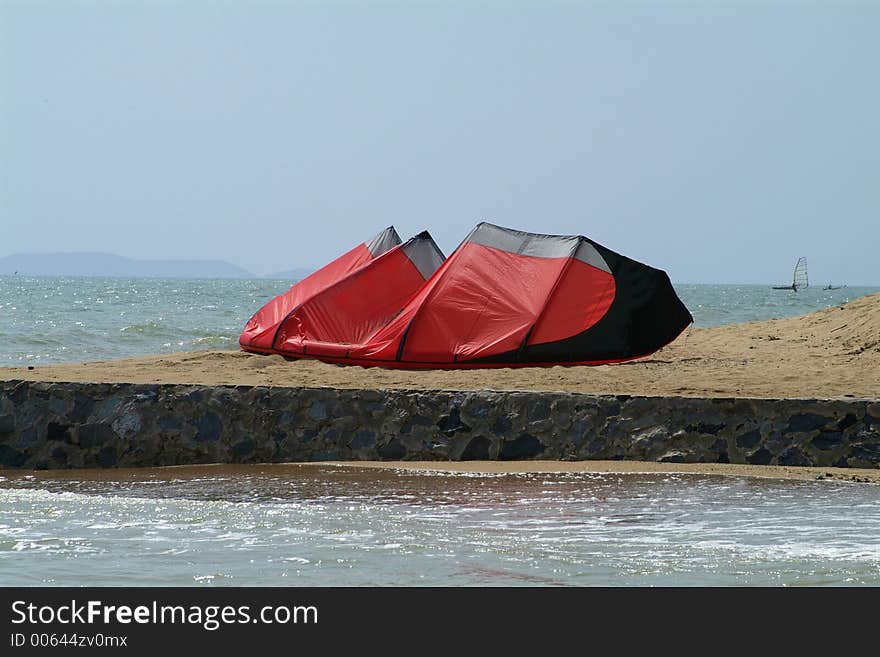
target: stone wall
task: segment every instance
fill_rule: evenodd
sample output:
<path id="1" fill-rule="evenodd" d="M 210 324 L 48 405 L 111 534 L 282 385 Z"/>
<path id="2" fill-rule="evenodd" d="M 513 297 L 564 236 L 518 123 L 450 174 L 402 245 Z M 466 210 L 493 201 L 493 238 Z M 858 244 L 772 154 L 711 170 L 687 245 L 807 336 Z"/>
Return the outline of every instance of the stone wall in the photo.
<path id="1" fill-rule="evenodd" d="M 790 400 L 612 396 L 541 392 L 373 390 L 120 384 L 49 383 L 0 381 L 0 467 L 34 469 L 342 460 L 581 460 L 598 459 L 861 467 L 880 467 L 880 400 Z"/>

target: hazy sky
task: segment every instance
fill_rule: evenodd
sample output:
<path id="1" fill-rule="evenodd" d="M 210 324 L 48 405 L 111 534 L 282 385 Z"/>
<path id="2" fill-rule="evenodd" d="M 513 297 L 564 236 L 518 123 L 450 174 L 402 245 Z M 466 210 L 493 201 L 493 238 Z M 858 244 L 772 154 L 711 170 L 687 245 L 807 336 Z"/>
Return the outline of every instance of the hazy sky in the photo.
<path id="1" fill-rule="evenodd" d="M 257 273 L 320 265 L 392 223 L 404 237 L 427 228 L 448 254 L 480 219 L 528 231 L 584 234 L 612 249 L 667 271 L 675 282 L 784 283 L 798 255 L 808 256 L 813 283 L 880 285 L 880 2 L 436 2 L 152 1 L 0 0 L 0 256 L 22 252 L 105 251 L 142 259 L 189 258 L 227 260 Z"/>

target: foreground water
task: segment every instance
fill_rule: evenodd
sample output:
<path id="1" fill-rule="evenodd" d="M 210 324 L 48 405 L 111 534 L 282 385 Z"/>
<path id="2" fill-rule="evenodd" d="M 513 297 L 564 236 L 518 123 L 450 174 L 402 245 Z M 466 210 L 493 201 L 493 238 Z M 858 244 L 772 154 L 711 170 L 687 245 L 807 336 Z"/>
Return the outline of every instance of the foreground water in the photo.
<path id="1" fill-rule="evenodd" d="M 438 474 L 323 466 L 261 466 L 13 475 L 0 481 L 0 585 L 100 585 L 491 586 L 496 585 L 653 586 L 880 585 L 880 486 L 824 481 L 795 481 L 683 474 Z"/>
<path id="2" fill-rule="evenodd" d="M 238 348 L 238 337 L 249 317 L 269 299 L 289 288 L 290 281 L 257 279 L 235 280 L 81 278 L 0 276 L 0 366 L 109 359 L 185 350 Z M 816 287 L 797 292 L 773 290 L 768 286 L 704 285 L 676 285 L 677 292 L 694 317 L 696 327 L 795 316 L 839 304 L 880 290 L 880 288 L 854 287 L 826 290 Z"/>

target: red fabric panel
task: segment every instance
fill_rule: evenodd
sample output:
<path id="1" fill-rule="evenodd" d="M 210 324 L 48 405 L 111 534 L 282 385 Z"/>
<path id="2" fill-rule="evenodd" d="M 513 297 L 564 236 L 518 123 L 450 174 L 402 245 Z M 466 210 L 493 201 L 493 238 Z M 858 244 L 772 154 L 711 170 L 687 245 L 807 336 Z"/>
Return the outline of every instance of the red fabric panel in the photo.
<path id="1" fill-rule="evenodd" d="M 323 353 L 334 355 L 341 353 L 337 345 L 352 346 L 361 344 L 380 328 L 388 323 L 406 304 L 426 281 L 400 247 L 386 253 L 347 277 L 335 283 L 306 301 L 282 323 L 276 344 L 278 351 L 288 354 L 299 354 L 305 349 L 307 354 L 318 356 Z M 320 343 L 328 343 L 325 349 Z"/>
<path id="2" fill-rule="evenodd" d="M 529 344 L 536 344 L 561 340 L 580 333 L 596 323 L 605 315 L 614 299 L 616 289 L 614 278 L 611 274 L 576 259 L 571 259 L 561 279 L 554 290 L 529 339 Z"/>
<path id="3" fill-rule="evenodd" d="M 271 351 L 273 347 L 272 343 L 278 326 L 293 309 L 322 290 L 372 260 L 372 255 L 367 247 L 362 243 L 304 279 L 296 283 L 286 292 L 274 298 L 264 306 L 248 321 L 239 339 L 242 348 L 262 351 Z"/>
<path id="4" fill-rule="evenodd" d="M 368 342 L 351 350 L 350 357 L 362 361 L 395 361 L 400 341 L 411 321 L 432 289 L 431 281 L 435 281 L 446 266 L 445 263 L 434 275 L 427 284 L 423 285 L 405 306 L 400 314 L 395 317 L 386 325 L 371 336 Z"/>
<path id="5" fill-rule="evenodd" d="M 541 311 L 548 295 L 568 259 L 525 256 L 473 243 L 465 243 L 447 262 L 442 275 L 433 277 L 434 285 L 416 313 L 405 342 L 402 361 L 449 362 L 484 357 L 518 348 Z"/>

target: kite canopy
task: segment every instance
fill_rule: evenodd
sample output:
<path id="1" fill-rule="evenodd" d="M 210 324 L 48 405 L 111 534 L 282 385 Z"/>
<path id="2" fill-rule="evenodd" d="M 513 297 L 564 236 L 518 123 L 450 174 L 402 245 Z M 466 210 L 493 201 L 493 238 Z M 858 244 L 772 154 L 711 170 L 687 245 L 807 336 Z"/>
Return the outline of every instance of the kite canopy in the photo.
<path id="1" fill-rule="evenodd" d="M 401 243 L 401 238 L 392 226 L 383 230 L 370 240 L 360 244 L 294 285 L 285 293 L 275 297 L 251 317 L 240 336 L 239 342 L 242 349 L 262 353 L 277 353 L 273 347 L 276 334 L 280 324 L 290 312 L 315 295 L 330 287 L 375 258 Z"/>
<path id="2" fill-rule="evenodd" d="M 526 233 L 481 222 L 446 261 L 426 231 L 404 244 L 368 258 L 336 280 L 308 293 L 295 290 L 313 277 L 309 277 L 259 311 L 242 334 L 241 346 L 247 350 L 367 366 L 437 369 L 602 364 L 644 357 L 672 341 L 693 321 L 664 272 L 618 254 L 582 236 L 558 236 Z M 244 339 L 250 333 L 260 335 L 260 345 Z M 287 309 L 267 311 L 272 304 Z"/>

